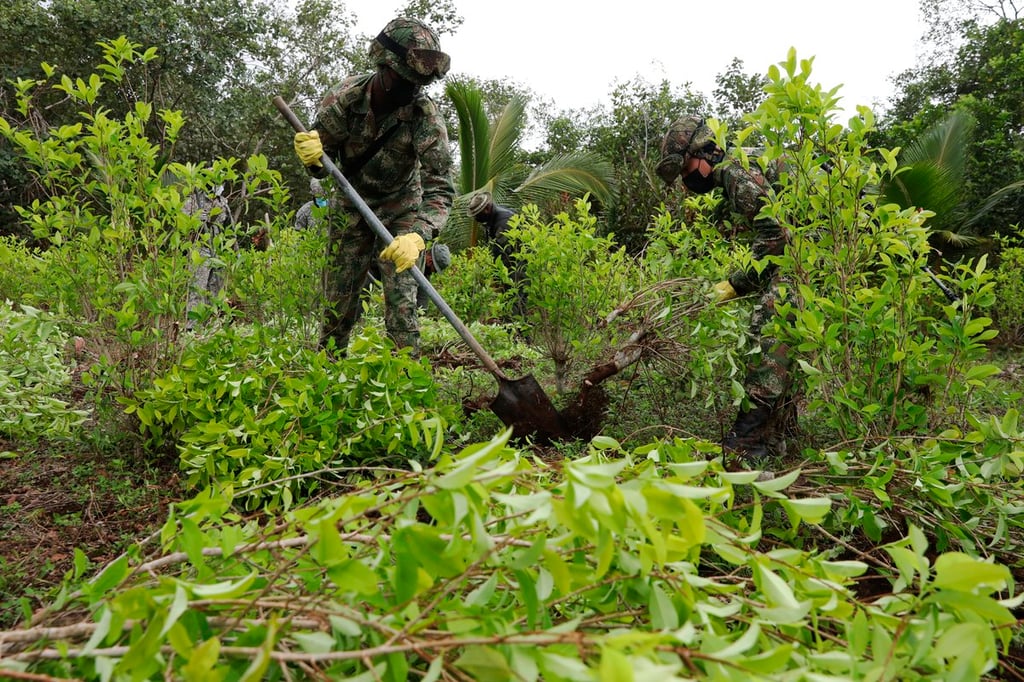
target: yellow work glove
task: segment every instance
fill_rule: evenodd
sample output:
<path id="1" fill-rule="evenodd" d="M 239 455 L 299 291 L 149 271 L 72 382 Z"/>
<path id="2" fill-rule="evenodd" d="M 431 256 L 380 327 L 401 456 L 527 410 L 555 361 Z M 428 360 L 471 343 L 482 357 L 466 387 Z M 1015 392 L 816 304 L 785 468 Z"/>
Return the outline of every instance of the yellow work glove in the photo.
<path id="1" fill-rule="evenodd" d="M 396 272 L 402 272 L 412 267 L 425 247 L 425 243 L 420 235 L 415 232 L 397 236 L 380 254 L 380 258 L 394 262 L 396 266 Z"/>
<path id="2" fill-rule="evenodd" d="M 714 285 L 713 289 L 716 301 L 721 302 L 727 301 L 737 297 L 737 292 L 728 280 L 724 280 Z"/>
<path id="3" fill-rule="evenodd" d="M 321 166 L 320 160 L 323 153 L 323 147 L 317 131 L 312 131 L 308 132 L 299 132 L 294 135 L 294 148 L 297 155 L 301 162 L 306 166 Z"/>

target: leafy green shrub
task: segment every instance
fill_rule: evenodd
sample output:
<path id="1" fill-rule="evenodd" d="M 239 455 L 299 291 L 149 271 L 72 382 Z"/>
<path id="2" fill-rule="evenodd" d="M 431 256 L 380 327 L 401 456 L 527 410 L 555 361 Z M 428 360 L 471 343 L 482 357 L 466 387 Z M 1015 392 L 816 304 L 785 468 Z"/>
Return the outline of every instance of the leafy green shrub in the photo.
<path id="1" fill-rule="evenodd" d="M 994 324 L 999 330 L 998 342 L 1010 346 L 1024 346 L 1024 247 L 1010 247 L 1001 249 L 998 266 L 993 275 L 993 285 L 996 296 L 992 309 Z"/>
<path id="2" fill-rule="evenodd" d="M 768 145 L 761 159 L 787 161 L 781 188 L 762 211 L 790 232 L 793 239 L 784 256 L 775 259 L 796 294 L 791 304 L 779 306 L 774 335 L 789 344 L 804 375 L 809 403 L 842 436 L 856 438 L 922 432 L 963 416 L 971 390 L 999 369 L 984 363 L 990 320 L 977 312 L 993 302 L 991 284 L 983 262 L 960 274 L 965 296 L 955 305 L 944 300 L 924 270 L 928 261 L 927 212 L 876 203 L 872 190 L 897 169 L 894 151 L 868 148 L 866 141 L 874 123 L 872 112 L 863 106 L 845 129 L 832 121 L 835 96 L 809 83 L 810 61 L 798 62 L 792 50 L 787 61 L 769 72 L 768 99 L 749 119 L 752 128 L 762 134 Z"/>
<path id="3" fill-rule="evenodd" d="M 65 393 L 71 379 L 71 372 L 62 353 L 69 339 L 52 316 L 43 311 L 23 305 L 17 309 L 8 301 L 0 301 L 0 432 L 12 438 L 51 437 L 70 434 L 87 419 L 89 412 L 70 408 L 68 402 L 58 397 Z"/>
<path id="4" fill-rule="evenodd" d="M 509 276 L 502 263 L 494 258 L 487 247 L 477 247 L 453 253 L 450 267 L 432 276 L 431 282 L 452 309 L 467 324 L 472 321 L 510 321 L 514 292 L 508 288 L 511 284 Z M 440 316 L 440 312 L 430 303 L 425 314 Z"/>
<path id="5" fill-rule="evenodd" d="M 505 435 L 438 458 L 434 467 L 387 479 L 364 481 L 335 496 L 289 511 L 263 527 L 230 511 L 230 500 L 213 489 L 174 507 L 158 539 L 104 566 L 89 579 L 84 555 L 75 562 L 78 580 L 34 627 L 11 631 L 1 664 L 31 673 L 91 680 L 162 676 L 177 679 L 445 679 L 573 681 L 598 680 L 979 680 L 992 673 L 1008 650 L 1020 597 L 1012 597 L 1013 579 L 1008 567 L 962 551 L 938 552 L 914 525 L 875 548 L 849 553 L 821 530 L 835 513 L 835 500 L 808 485 L 796 471 L 769 481 L 756 481 L 757 472 L 725 472 L 719 460 L 705 461 L 712 444 L 682 440 L 653 442 L 628 452 L 606 437 L 597 439 L 580 458 L 544 463 L 506 447 Z M 780 540 L 800 530 L 824 549 L 804 549 Z"/>
<path id="6" fill-rule="evenodd" d="M 332 361 L 324 352 L 296 346 L 259 327 L 250 335 L 227 328 L 189 346 L 176 366 L 125 402 L 154 447 L 175 445 L 189 484 L 195 487 L 223 486 L 244 492 L 241 498 L 247 509 L 287 507 L 317 490 L 335 475 L 326 470 L 429 458 L 436 454 L 451 416 L 449 407 L 438 404 L 435 385 L 428 367 L 403 353 L 394 354 L 390 343 L 369 335 L 355 338 L 344 361 Z"/>
<path id="7" fill-rule="evenodd" d="M 278 173 L 270 170 L 262 157 L 249 158 L 241 171 L 237 159 L 217 159 L 206 165 L 167 163 L 167 157 L 186 122 L 180 111 L 155 111 L 149 102 L 133 101 L 121 119 L 95 103 L 100 89 L 120 86 L 131 64 L 144 64 L 157 58 L 153 50 L 139 52 L 139 46 L 121 38 L 103 44 L 104 60 L 97 73 L 75 79 L 44 64 L 44 80 L 18 80 L 14 85 L 16 106 L 0 118 L 0 133 L 22 155 L 46 198 L 15 209 L 37 240 L 48 246 L 38 299 L 82 325 L 80 332 L 101 357 L 86 374 L 100 395 L 106 388 L 125 395 L 167 367 L 176 357 L 178 335 L 184 321 L 191 267 L 198 257 L 200 217 L 182 211 L 189 194 L 223 184 L 242 186 L 251 208 L 264 207 L 274 216 L 284 212 Z M 77 119 L 37 130 L 30 121 L 45 120 L 45 105 L 54 97 L 71 100 L 79 110 Z M 215 253 L 230 252 L 240 225 L 217 237 Z M 17 113 L 21 122 L 7 119 Z"/>
<path id="8" fill-rule="evenodd" d="M 47 288 L 46 280 L 47 258 L 46 253 L 31 249 L 20 240 L 14 237 L 0 236 L 0 300 L 37 307 L 44 307 L 42 294 Z"/>
<path id="9" fill-rule="evenodd" d="M 273 237 L 273 246 L 265 251 L 243 249 L 227 257 L 230 275 L 225 284 L 228 299 L 234 308 L 232 315 L 237 319 L 266 327 L 280 335 L 289 335 L 300 339 L 312 348 L 319 342 L 320 318 L 323 311 L 322 275 L 326 262 L 326 236 L 318 231 L 301 232 L 287 227 Z"/>
<path id="10" fill-rule="evenodd" d="M 746 245 L 735 245 L 723 237 L 715 220 L 719 198 L 698 195 L 687 198 L 684 207 L 692 217 L 689 225 L 665 212 L 658 213 L 649 231 L 649 242 L 643 254 L 642 266 L 645 278 L 651 282 L 646 314 L 649 318 L 665 320 L 657 325 L 657 331 L 667 344 L 659 348 L 659 371 L 663 376 L 685 388 L 687 400 L 696 402 L 701 396 L 703 407 L 719 406 L 720 401 L 739 402 L 743 396 L 742 382 L 745 369 L 745 355 L 757 350 L 748 335 L 750 308 L 743 305 L 714 305 L 711 293 L 711 285 L 726 278 L 744 253 L 750 251 Z"/>
<path id="11" fill-rule="evenodd" d="M 718 194 L 699 195 L 691 194 L 685 200 L 683 210 L 690 218 L 689 222 L 678 216 L 672 214 L 662 206 L 654 216 L 646 234 L 646 245 L 642 253 L 641 262 L 645 278 L 651 282 L 658 282 L 683 278 L 704 281 L 709 288 L 711 283 L 723 279 L 723 274 L 734 264 L 733 247 L 723 236 L 713 221 L 716 211 L 722 200 Z"/>
<path id="12" fill-rule="evenodd" d="M 550 222 L 543 222 L 535 205 L 527 205 L 519 214 L 517 223 L 507 232 L 516 262 L 522 266 L 523 278 L 517 286 L 525 293 L 526 315 L 531 341 L 542 348 L 553 364 L 557 390 L 561 393 L 567 392 L 572 368 L 599 359 L 617 344 L 604 327 L 603 318 L 624 300 L 632 285 L 631 272 L 634 264 L 622 247 L 616 245 L 613 234 L 603 238 L 596 233 L 597 218 L 591 215 L 589 202 L 584 198 L 576 201 L 573 215 L 563 211 Z"/>

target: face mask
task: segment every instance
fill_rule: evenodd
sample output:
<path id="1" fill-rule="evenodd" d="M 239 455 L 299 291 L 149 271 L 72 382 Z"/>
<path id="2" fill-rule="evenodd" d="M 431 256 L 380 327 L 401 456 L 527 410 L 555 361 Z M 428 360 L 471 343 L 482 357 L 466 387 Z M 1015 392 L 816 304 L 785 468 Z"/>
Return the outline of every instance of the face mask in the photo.
<path id="1" fill-rule="evenodd" d="M 710 192 L 715 186 L 715 182 L 713 174 L 704 177 L 697 168 L 681 178 L 683 183 L 690 191 L 700 194 Z"/>
<path id="2" fill-rule="evenodd" d="M 392 69 L 387 70 L 391 73 L 386 77 L 389 79 L 387 85 L 384 89 L 386 98 L 398 106 L 404 106 L 413 102 L 422 89 L 420 85 L 406 80 L 400 76 Z"/>
<path id="3" fill-rule="evenodd" d="M 314 202 L 316 206 L 322 208 L 327 206 L 327 200 L 323 198 L 318 197 L 314 199 Z"/>

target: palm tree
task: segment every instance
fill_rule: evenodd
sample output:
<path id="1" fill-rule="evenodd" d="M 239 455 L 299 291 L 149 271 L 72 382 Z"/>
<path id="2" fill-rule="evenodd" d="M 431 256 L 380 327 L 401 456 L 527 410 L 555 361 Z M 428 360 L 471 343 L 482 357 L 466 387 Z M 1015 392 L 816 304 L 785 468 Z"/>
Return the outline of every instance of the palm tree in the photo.
<path id="1" fill-rule="evenodd" d="M 928 209 L 936 214 L 928 220 L 928 239 L 933 248 L 941 254 L 952 255 L 973 247 L 989 245 L 990 240 L 975 233 L 983 232 L 981 221 L 988 212 L 1009 195 L 1024 188 L 1024 180 L 1003 187 L 989 195 L 982 205 L 972 210 L 963 203 L 963 191 L 969 139 L 975 124 L 974 120 L 967 112 L 956 110 L 915 138 L 899 155 L 897 172 L 881 187 L 880 200 L 895 203 L 904 208 L 915 206 Z"/>
<path id="2" fill-rule="evenodd" d="M 446 84 L 446 94 L 454 106 L 458 118 L 459 168 L 456 200 L 445 231 L 445 240 L 454 251 L 477 244 L 477 223 L 469 218 L 465 209 L 472 194 L 479 191 L 489 191 L 497 203 L 516 210 L 527 204 L 535 203 L 540 205 L 565 193 L 572 196 L 588 194 L 603 205 L 608 205 L 614 198 L 614 174 L 611 164 L 598 154 L 586 152 L 571 153 L 557 156 L 533 169 L 518 161 L 519 148 L 525 125 L 526 100 L 521 96 L 513 96 L 493 121 L 489 120 L 480 88 L 469 82 L 454 80 Z"/>

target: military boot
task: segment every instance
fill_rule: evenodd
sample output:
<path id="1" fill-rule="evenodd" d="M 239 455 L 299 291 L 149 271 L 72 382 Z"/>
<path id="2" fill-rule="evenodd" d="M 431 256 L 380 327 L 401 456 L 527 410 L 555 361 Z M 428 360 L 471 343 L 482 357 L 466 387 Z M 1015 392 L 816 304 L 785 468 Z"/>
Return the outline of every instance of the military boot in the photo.
<path id="1" fill-rule="evenodd" d="M 722 442 L 723 453 L 731 454 L 748 466 L 760 466 L 774 455 L 776 450 L 772 446 L 774 440 L 768 432 L 772 411 L 769 406 L 755 403 L 748 409 L 743 409 L 738 413 L 732 429 L 727 433 Z"/>

